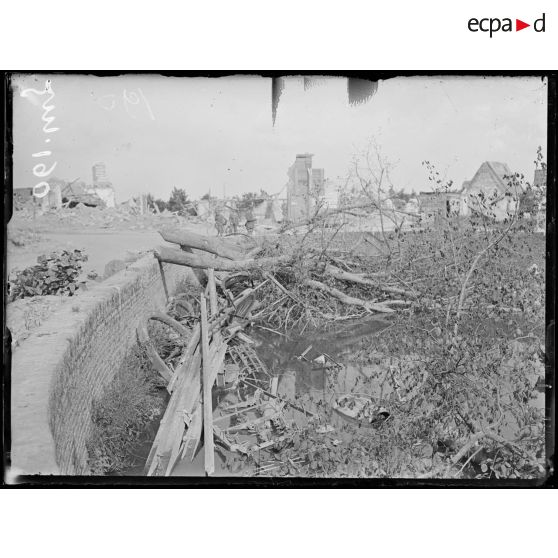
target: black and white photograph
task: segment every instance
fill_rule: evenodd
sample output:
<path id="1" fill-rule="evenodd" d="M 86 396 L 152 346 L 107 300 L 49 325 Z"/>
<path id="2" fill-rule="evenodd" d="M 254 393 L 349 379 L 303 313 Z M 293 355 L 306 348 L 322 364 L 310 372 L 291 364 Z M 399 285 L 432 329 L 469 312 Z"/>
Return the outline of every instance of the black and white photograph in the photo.
<path id="1" fill-rule="evenodd" d="M 117 72 L 10 73 L 6 85 L 10 167 L 6 184 L 5 325 L 9 419 L 5 458 L 7 483 L 58 477 L 152 484 L 161 482 L 263 484 L 308 482 L 451 483 L 484 486 L 543 486 L 553 471 L 554 331 L 548 312 L 547 183 L 555 175 L 556 153 L 547 152 L 550 100 L 556 104 L 556 77 L 541 73 L 418 73 L 254 72 L 221 75 Z"/>

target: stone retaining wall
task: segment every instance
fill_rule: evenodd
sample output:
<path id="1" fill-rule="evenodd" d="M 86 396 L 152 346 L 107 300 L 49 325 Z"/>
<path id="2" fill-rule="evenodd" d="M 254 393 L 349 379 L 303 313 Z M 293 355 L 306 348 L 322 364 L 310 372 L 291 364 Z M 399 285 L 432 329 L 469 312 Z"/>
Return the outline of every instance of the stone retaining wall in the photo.
<path id="1" fill-rule="evenodd" d="M 88 474 L 86 443 L 92 430 L 91 413 L 92 402 L 111 380 L 135 340 L 135 331 L 139 321 L 155 310 L 161 310 L 165 305 L 165 296 L 158 262 L 150 255 L 136 262 L 97 286 L 75 297 L 35 331 L 14 353 L 12 360 L 11 383 L 11 432 L 12 436 L 11 461 L 14 474 L 50 474 L 79 475 Z M 192 284 L 195 280 L 190 269 L 164 263 L 165 278 L 171 296 L 180 282 L 186 281 Z"/>

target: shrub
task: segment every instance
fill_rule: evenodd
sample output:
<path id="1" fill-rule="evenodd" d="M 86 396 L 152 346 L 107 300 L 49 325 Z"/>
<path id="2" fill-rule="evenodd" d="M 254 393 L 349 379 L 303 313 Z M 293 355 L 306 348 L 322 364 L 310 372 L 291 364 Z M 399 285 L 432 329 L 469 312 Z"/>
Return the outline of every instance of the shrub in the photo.
<path id="1" fill-rule="evenodd" d="M 78 278 L 81 272 L 81 263 L 87 260 L 87 255 L 80 250 L 68 251 L 64 250 L 60 252 L 53 252 L 48 256 L 42 255 L 37 258 L 37 264 L 15 273 L 15 277 L 10 282 L 9 300 L 12 301 L 21 298 L 54 294 L 59 294 L 72 296 L 78 288 Z"/>

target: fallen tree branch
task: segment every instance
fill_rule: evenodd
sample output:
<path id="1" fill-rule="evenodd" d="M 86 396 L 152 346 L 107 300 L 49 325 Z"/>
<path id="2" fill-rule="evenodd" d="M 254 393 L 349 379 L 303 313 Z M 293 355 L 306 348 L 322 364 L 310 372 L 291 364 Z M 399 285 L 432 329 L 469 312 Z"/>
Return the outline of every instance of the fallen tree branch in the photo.
<path id="1" fill-rule="evenodd" d="M 499 444 L 504 446 L 509 450 L 520 455 L 531 462 L 531 458 L 528 453 L 516 444 L 515 442 L 506 440 L 501 436 L 492 431 L 487 429 L 487 430 L 478 431 L 470 437 L 468 441 L 459 451 L 459 452 L 452 457 L 452 463 L 457 464 L 479 440 L 486 437 Z"/>
<path id="2" fill-rule="evenodd" d="M 485 436 L 485 432 L 477 432 L 476 434 L 472 435 L 468 441 L 458 452 L 458 453 L 453 456 L 452 459 L 453 464 L 457 464 L 469 451 L 477 442 L 479 440 Z"/>
<path id="3" fill-rule="evenodd" d="M 474 453 L 470 455 L 466 462 L 462 465 L 461 469 L 456 473 L 455 472 L 454 478 L 456 478 L 465 468 L 470 462 L 478 453 L 484 449 L 485 448 L 481 445 Z"/>
<path id="4" fill-rule="evenodd" d="M 268 272 L 264 275 L 273 282 L 281 291 L 298 304 L 305 306 L 304 304 L 279 282 L 271 273 Z"/>
<path id="5" fill-rule="evenodd" d="M 318 212 L 308 218 L 288 224 L 284 229 L 287 230 L 315 223 L 326 220 L 331 217 L 337 215 L 350 213 L 352 210 L 359 209 L 367 209 L 370 211 L 383 213 L 395 223 L 394 218 L 386 214 L 390 213 L 406 215 L 419 220 L 420 216 L 416 214 L 400 210 L 394 208 L 389 210 L 380 208 L 375 201 L 368 201 L 368 202 L 353 204 L 341 207 Z M 369 216 L 371 214 L 366 212 L 365 216 Z"/>
<path id="6" fill-rule="evenodd" d="M 387 306 L 387 303 L 396 302 L 400 303 L 405 301 L 388 301 L 381 303 L 374 303 L 366 301 L 347 295 L 341 291 L 332 287 L 330 287 L 318 281 L 310 279 L 305 279 L 304 284 L 308 286 L 322 291 L 336 298 L 345 304 L 355 306 L 364 307 L 368 312 L 391 313 L 396 312 Z"/>
<path id="7" fill-rule="evenodd" d="M 394 287 L 384 286 L 368 278 L 366 278 L 364 273 L 360 274 L 345 271 L 331 264 L 326 264 L 324 271 L 325 274 L 337 279 L 362 285 L 371 286 L 388 293 L 414 297 L 412 292 L 402 289 Z"/>

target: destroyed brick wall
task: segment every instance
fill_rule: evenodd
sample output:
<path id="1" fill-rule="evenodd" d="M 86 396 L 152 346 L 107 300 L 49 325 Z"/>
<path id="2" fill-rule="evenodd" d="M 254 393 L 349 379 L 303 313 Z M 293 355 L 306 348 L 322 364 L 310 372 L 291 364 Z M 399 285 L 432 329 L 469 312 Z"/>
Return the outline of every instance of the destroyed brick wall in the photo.
<path id="1" fill-rule="evenodd" d="M 88 292 L 76 297 L 74 304 L 68 305 L 37 329 L 33 336 L 26 340 L 24 349 L 15 351 L 12 362 L 12 448 L 11 457 L 13 470 L 28 474 L 88 474 L 86 442 L 92 429 L 91 414 L 92 402 L 110 382 L 136 338 L 135 330 L 138 323 L 154 310 L 161 310 L 165 304 L 163 287 L 158 265 L 151 255 L 138 261 Z M 165 275 L 171 295 L 181 280 L 194 281 L 190 269 L 165 263 Z"/>

